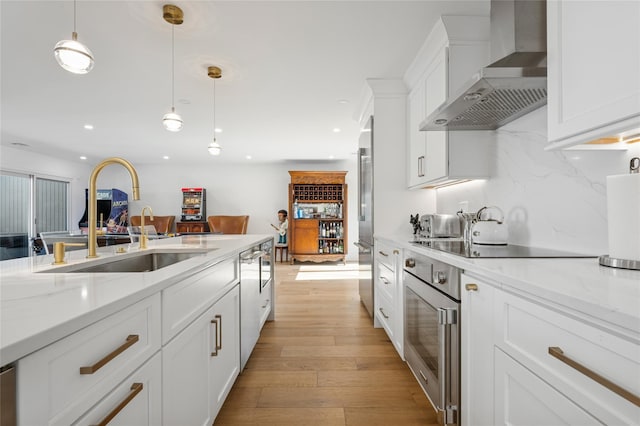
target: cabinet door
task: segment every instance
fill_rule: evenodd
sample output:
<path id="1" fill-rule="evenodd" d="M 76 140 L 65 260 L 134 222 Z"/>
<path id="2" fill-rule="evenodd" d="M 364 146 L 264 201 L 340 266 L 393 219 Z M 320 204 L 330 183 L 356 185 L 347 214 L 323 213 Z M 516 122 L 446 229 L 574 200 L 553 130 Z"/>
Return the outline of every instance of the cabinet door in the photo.
<path id="1" fill-rule="evenodd" d="M 408 107 L 409 111 L 408 120 L 409 149 L 408 162 L 408 186 L 410 187 L 421 184 L 424 180 L 425 155 L 426 133 L 419 130 L 420 123 L 425 118 L 424 109 L 425 100 L 424 85 L 424 80 L 421 80 L 411 92 L 408 97 Z"/>
<path id="2" fill-rule="evenodd" d="M 559 141 L 557 146 L 569 146 L 640 127 L 640 25 L 640 1 L 549 1 L 548 6 L 548 25 L 547 29 L 548 51 L 548 134 L 550 142 Z"/>
<path id="3" fill-rule="evenodd" d="M 190 232 L 206 232 L 206 226 L 208 226 L 204 223 L 193 223 L 190 227 Z"/>
<path id="4" fill-rule="evenodd" d="M 239 289 L 237 285 L 213 306 L 213 318 L 215 331 L 214 338 L 215 350 L 210 358 L 211 366 L 209 371 L 211 375 L 210 382 L 212 390 L 211 407 L 211 412 L 214 419 L 222 406 L 240 371 L 239 300 Z"/>
<path id="5" fill-rule="evenodd" d="M 162 352 L 163 392 L 162 398 L 163 424 L 167 426 L 197 425 L 208 426 L 213 423 L 212 403 L 214 396 L 211 392 L 210 380 L 212 376 L 210 359 L 215 347 L 215 328 L 211 321 L 214 317 L 212 307 L 199 317 L 164 347 Z"/>
<path id="6" fill-rule="evenodd" d="M 108 422 L 109 426 L 144 425 L 157 425 L 161 423 L 161 356 L 158 352 L 138 370 L 128 377 L 117 387 L 105 397 L 87 413 L 72 424 L 80 426 L 100 424 L 108 418 L 112 418 Z M 70 424 L 71 422 L 62 424 Z"/>
<path id="7" fill-rule="evenodd" d="M 492 390 L 493 376 L 493 319 L 494 287 L 476 279 L 463 274 L 461 278 L 462 289 L 461 294 L 461 338 L 462 342 L 461 365 L 461 413 L 463 425 L 491 426 L 495 425 L 493 411 L 493 394 Z"/>
<path id="8" fill-rule="evenodd" d="M 429 115 L 446 101 L 448 96 L 448 49 L 444 46 L 436 56 L 430 67 L 425 80 L 425 117 Z M 424 177 L 425 181 L 430 182 L 447 176 L 448 172 L 447 132 L 443 131 L 429 131 L 424 133 L 426 134 L 425 145 L 425 162 Z"/>
<path id="9" fill-rule="evenodd" d="M 295 240 L 294 245 L 295 254 L 318 254 L 318 233 L 319 221 L 311 219 L 294 219 L 295 232 L 294 235 Z"/>
<path id="10" fill-rule="evenodd" d="M 564 395 L 496 347 L 494 360 L 495 370 L 495 424 L 506 425 L 555 425 L 559 424 L 576 425 L 598 425 L 602 424 Z"/>
<path id="11" fill-rule="evenodd" d="M 184 233 L 189 232 L 189 228 L 190 229 L 188 224 L 180 222 L 176 223 L 176 232 L 179 233 Z"/>

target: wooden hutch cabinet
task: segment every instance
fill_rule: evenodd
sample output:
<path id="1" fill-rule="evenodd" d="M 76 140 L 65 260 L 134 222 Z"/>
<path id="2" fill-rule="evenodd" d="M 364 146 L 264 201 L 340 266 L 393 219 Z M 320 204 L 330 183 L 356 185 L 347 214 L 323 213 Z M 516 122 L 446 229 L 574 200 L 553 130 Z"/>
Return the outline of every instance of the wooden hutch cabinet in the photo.
<path id="1" fill-rule="evenodd" d="M 347 217 L 347 186 L 345 182 L 346 171 L 289 171 L 291 182 L 289 186 L 289 252 L 292 265 L 295 260 L 319 262 L 344 260 L 347 253 Z"/>

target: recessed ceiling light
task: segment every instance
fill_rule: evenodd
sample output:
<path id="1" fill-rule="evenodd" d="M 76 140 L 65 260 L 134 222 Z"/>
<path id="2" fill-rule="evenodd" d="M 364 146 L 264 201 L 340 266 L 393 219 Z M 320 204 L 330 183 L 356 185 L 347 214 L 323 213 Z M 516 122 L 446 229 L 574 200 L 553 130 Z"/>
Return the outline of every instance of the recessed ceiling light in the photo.
<path id="1" fill-rule="evenodd" d="M 163 159 L 168 160 L 170 157 L 166 155 L 162 157 Z"/>
<path id="2" fill-rule="evenodd" d="M 95 127 L 91 124 L 85 124 L 84 127 L 84 129 L 89 130 L 93 130 L 94 128 Z"/>
<path id="3" fill-rule="evenodd" d="M 338 102 L 340 104 L 348 104 L 349 102 L 349 100 L 345 99 L 339 99 Z"/>
<path id="4" fill-rule="evenodd" d="M 223 130 L 219 128 L 215 128 L 214 131 L 216 133 L 221 133 L 222 131 Z"/>
<path id="5" fill-rule="evenodd" d="M 335 155 L 331 155 L 327 158 L 332 159 L 336 158 L 333 156 Z"/>
<path id="6" fill-rule="evenodd" d="M 250 155 L 246 155 L 246 157 L 244 157 L 248 160 L 251 160 L 252 158 L 252 156 Z"/>
<path id="7" fill-rule="evenodd" d="M 333 131 L 334 133 L 338 133 L 342 130 L 339 128 L 334 128 Z"/>
<path id="8" fill-rule="evenodd" d="M 87 157 L 85 156 L 80 156 L 79 158 L 82 160 L 87 160 Z"/>

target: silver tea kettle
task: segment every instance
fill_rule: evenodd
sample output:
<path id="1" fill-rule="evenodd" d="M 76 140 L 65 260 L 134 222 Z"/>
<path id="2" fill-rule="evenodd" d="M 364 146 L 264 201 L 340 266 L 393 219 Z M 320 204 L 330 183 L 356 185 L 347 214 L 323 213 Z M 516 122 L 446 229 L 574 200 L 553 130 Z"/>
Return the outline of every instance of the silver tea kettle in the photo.
<path id="1" fill-rule="evenodd" d="M 504 215 L 501 209 L 495 206 L 485 206 L 476 212 L 475 224 L 474 222 L 471 228 L 472 244 L 501 245 L 506 245 L 508 238 L 508 228 L 504 220 Z M 489 215 L 488 218 L 482 218 L 491 210 L 496 211 L 499 215 L 499 219 L 493 217 L 493 215 Z"/>

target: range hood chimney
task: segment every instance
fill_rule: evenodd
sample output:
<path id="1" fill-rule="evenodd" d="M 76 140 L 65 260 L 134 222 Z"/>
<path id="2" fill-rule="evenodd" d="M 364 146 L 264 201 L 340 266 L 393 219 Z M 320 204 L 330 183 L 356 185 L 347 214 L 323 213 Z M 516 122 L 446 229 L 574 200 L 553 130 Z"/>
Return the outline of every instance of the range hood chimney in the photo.
<path id="1" fill-rule="evenodd" d="M 426 118 L 420 125 L 420 130 L 492 130 L 502 126 L 546 104 L 547 92 L 546 44 L 546 0 L 491 0 L 490 29 L 491 33 L 490 46 L 492 63 L 472 76 L 459 93 L 454 94 L 445 103 Z"/>

